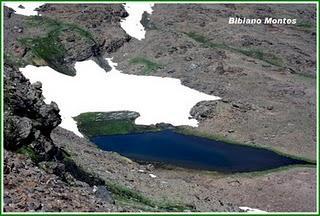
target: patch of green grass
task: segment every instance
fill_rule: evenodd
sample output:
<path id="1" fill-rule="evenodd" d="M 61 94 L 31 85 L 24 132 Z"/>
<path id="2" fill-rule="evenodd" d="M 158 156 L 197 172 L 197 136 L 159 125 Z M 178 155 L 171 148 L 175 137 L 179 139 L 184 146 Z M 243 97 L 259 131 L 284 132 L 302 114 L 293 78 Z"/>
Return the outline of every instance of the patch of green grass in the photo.
<path id="1" fill-rule="evenodd" d="M 75 32 L 84 38 L 89 41 L 95 42 L 93 36 L 87 31 L 74 24 L 60 22 L 56 20 L 44 17 L 36 16 L 31 16 L 29 19 L 29 26 L 39 26 L 44 27 L 44 31 L 48 32 L 44 36 L 31 38 L 23 38 L 18 41 L 29 49 L 35 57 L 39 58 L 45 61 L 49 66 L 58 71 L 65 74 L 70 75 L 75 75 L 75 71 L 64 64 L 64 59 L 67 54 L 67 52 L 62 43 L 60 42 L 59 37 L 64 31 L 68 31 Z"/>
<path id="2" fill-rule="evenodd" d="M 307 21 L 300 21 L 302 22 L 298 22 L 295 26 L 301 28 L 308 29 L 313 27 L 311 26 L 313 26 L 311 22 Z"/>
<path id="3" fill-rule="evenodd" d="M 185 34 L 189 37 L 198 42 L 208 47 L 218 49 L 223 49 L 242 54 L 252 58 L 258 59 L 260 60 L 276 66 L 282 67 L 283 65 L 282 59 L 273 54 L 269 53 L 266 53 L 261 50 L 255 49 L 244 49 L 232 47 L 222 43 L 214 43 L 209 40 L 209 39 L 202 35 L 200 35 L 194 32 L 190 32 L 186 33 L 183 34 Z"/>
<path id="4" fill-rule="evenodd" d="M 297 164 L 295 165 L 289 165 L 276 168 L 272 169 L 271 169 L 260 171 L 249 172 L 235 173 L 231 175 L 236 176 L 245 176 L 249 177 L 256 176 L 261 176 L 272 173 L 276 172 L 280 172 L 287 171 L 290 169 L 297 168 L 297 167 L 302 168 L 300 167 L 310 168 L 314 168 L 315 166 L 315 164 Z"/>
<path id="5" fill-rule="evenodd" d="M 108 190 L 112 193 L 114 199 L 119 200 L 129 200 L 135 202 L 141 203 L 145 205 L 152 206 L 154 206 L 154 202 L 152 201 L 148 198 L 133 190 L 119 184 L 115 183 L 108 181 L 110 182 L 106 182 L 106 186 Z"/>
<path id="6" fill-rule="evenodd" d="M 128 62 L 131 64 L 139 64 L 144 66 L 144 71 L 143 69 L 144 74 L 149 74 L 149 73 L 158 69 L 162 67 L 162 65 L 151 61 L 152 60 L 149 60 L 143 57 L 137 57 L 132 59 Z"/>
<path id="7" fill-rule="evenodd" d="M 80 35 L 88 39 L 89 40 L 95 41 L 93 35 L 88 31 L 73 23 L 68 23 L 59 21 L 51 18 L 39 16 L 30 16 L 28 22 L 31 27 L 41 26 L 45 27 L 46 30 L 49 31 L 49 34 L 55 34 L 55 36 L 57 36 L 64 30 L 68 30 L 76 32 Z"/>
<path id="8" fill-rule="evenodd" d="M 106 182 L 106 186 L 108 190 L 112 193 L 113 198 L 115 199 L 118 204 L 123 205 L 128 205 L 154 211 L 180 211 L 191 210 L 194 209 L 190 206 L 178 203 L 168 202 L 170 201 L 165 201 L 161 202 L 152 200 L 149 198 L 134 190 L 128 188 L 119 184 L 115 183 L 108 181 L 110 182 Z"/>
<path id="9" fill-rule="evenodd" d="M 249 57 L 261 60 L 266 62 L 272 65 L 273 65 L 277 66 L 282 67 L 283 64 L 282 59 L 281 59 L 273 54 L 263 52 L 263 51 L 255 49 L 246 50 L 244 49 L 234 48 L 230 48 L 230 49 L 235 51 L 236 52 L 243 54 Z"/>
<path id="10" fill-rule="evenodd" d="M 63 63 L 66 52 L 64 48 L 61 43 L 58 42 L 57 38 L 52 35 L 53 34 L 48 34 L 48 36 L 47 37 L 27 38 L 21 39 L 20 42 L 25 46 L 29 48 L 35 56 L 44 60 L 52 68 L 60 71 L 62 69 L 61 66 Z"/>
<path id="11" fill-rule="evenodd" d="M 209 39 L 202 35 L 200 35 L 194 32 L 185 32 L 186 35 L 198 42 L 201 43 L 209 45 L 211 43 Z"/>
<path id="12" fill-rule="evenodd" d="M 107 135 L 124 134 L 158 130 L 156 127 L 152 126 L 137 125 L 133 122 L 136 120 L 131 118 L 125 119 L 127 118 L 119 119 L 112 119 L 108 118 L 109 113 L 94 112 L 89 112 L 87 113 L 83 113 L 74 118 L 77 123 L 80 132 L 84 134 L 88 137 L 93 137 L 99 135 Z M 110 112 L 111 114 L 115 112 Z"/>
<path id="13" fill-rule="evenodd" d="M 40 161 L 40 159 L 36 152 L 29 146 L 25 146 L 21 147 L 21 148 L 17 150 L 17 154 L 18 153 L 25 155 L 31 159 L 32 161 L 36 163 Z"/>

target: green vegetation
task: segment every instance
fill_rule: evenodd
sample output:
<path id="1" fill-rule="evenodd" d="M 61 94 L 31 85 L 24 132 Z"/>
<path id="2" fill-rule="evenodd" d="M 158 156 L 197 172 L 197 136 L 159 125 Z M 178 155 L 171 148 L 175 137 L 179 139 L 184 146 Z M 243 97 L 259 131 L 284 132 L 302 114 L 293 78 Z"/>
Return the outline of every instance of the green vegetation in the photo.
<path id="1" fill-rule="evenodd" d="M 55 36 L 59 36 L 59 34 L 63 31 L 69 30 L 77 33 L 83 37 L 90 41 L 95 41 L 93 35 L 89 32 L 85 30 L 77 25 L 72 23 L 66 23 L 52 19 L 47 17 L 37 16 L 30 16 L 28 22 L 30 27 L 41 26 L 45 27 L 45 31 L 49 31 L 49 34 L 55 34 Z"/>
<path id="2" fill-rule="evenodd" d="M 21 147 L 21 148 L 17 150 L 17 154 L 18 153 L 25 155 L 31 159 L 32 161 L 36 163 L 40 161 L 40 159 L 36 152 L 29 146 L 25 146 Z"/>
<path id="3" fill-rule="evenodd" d="M 30 38 L 26 38 L 19 40 L 22 44 L 30 49 L 33 55 L 44 60 L 48 65 L 54 69 L 59 71 L 60 72 L 67 73 L 62 65 L 64 61 L 64 57 L 66 52 L 64 48 L 52 34 L 50 34 L 46 37 Z"/>
<path id="4" fill-rule="evenodd" d="M 162 65 L 151 61 L 143 57 L 137 57 L 132 59 L 128 62 L 131 64 L 139 64 L 144 66 L 144 74 L 148 74 L 153 71 L 157 70 L 157 69 L 162 67 Z"/>
<path id="5" fill-rule="evenodd" d="M 109 116 L 116 112 L 105 113 L 97 112 L 89 112 L 87 113 L 83 113 L 78 116 L 74 118 L 77 123 L 80 132 L 84 134 L 88 137 L 93 137 L 99 135 L 105 135 L 124 134 L 142 132 L 159 130 L 155 126 L 151 126 L 137 125 L 134 122 L 135 118 L 123 118 L 113 119 Z"/>
<path id="6" fill-rule="evenodd" d="M 313 26 L 311 22 L 307 21 L 300 21 L 302 22 L 298 22 L 295 26 L 296 27 L 303 28 L 304 29 L 308 29 L 313 27 L 311 26 Z"/>
<path id="7" fill-rule="evenodd" d="M 63 32 L 69 31 L 74 32 L 84 38 L 88 41 L 95 42 L 92 35 L 88 32 L 81 28 L 73 24 L 65 23 L 54 20 L 49 18 L 38 16 L 31 16 L 29 22 L 30 27 L 37 26 L 41 26 L 45 28 L 44 31 L 48 33 L 46 35 L 32 38 L 23 38 L 19 40 L 20 43 L 29 49 L 35 58 L 39 58 L 45 61 L 49 66 L 58 71 L 65 74 L 70 75 L 75 75 L 75 71 L 72 69 L 64 65 L 64 59 L 67 52 L 59 38 Z"/>
<path id="8" fill-rule="evenodd" d="M 257 176 L 262 176 L 270 173 L 279 172 L 288 171 L 290 169 L 299 167 L 314 168 L 315 166 L 315 164 L 296 164 L 298 165 L 293 165 L 283 166 L 278 168 L 270 169 L 262 171 L 247 172 L 239 173 L 235 173 L 232 175 L 237 176 L 244 176 L 248 177 Z"/>
<path id="9" fill-rule="evenodd" d="M 240 53 L 252 58 L 258 59 L 266 62 L 273 65 L 281 67 L 283 64 L 282 60 L 278 57 L 272 54 L 268 53 L 264 53 L 263 51 L 255 49 L 248 50 L 236 48 L 232 48 L 230 49 Z"/>
<path id="10" fill-rule="evenodd" d="M 175 203 L 167 201 L 155 201 L 145 196 L 139 192 L 129 188 L 123 185 L 113 182 L 110 180 L 105 181 L 94 174 L 87 171 L 75 163 L 70 154 L 64 150 L 62 150 L 63 162 L 67 171 L 74 177 L 79 180 L 87 183 L 91 186 L 96 185 L 100 185 L 100 186 L 104 185 L 112 194 L 113 198 L 118 205 L 125 206 L 132 206 L 136 208 L 140 208 L 141 210 L 158 211 L 177 211 L 192 210 L 192 207 L 183 204 Z M 64 179 L 67 183 L 67 179 Z"/>
<path id="11" fill-rule="evenodd" d="M 109 191 L 111 192 L 113 197 L 118 204 L 123 205 L 127 205 L 137 207 L 139 207 L 145 210 L 154 211 L 160 210 L 161 211 L 177 211 L 192 210 L 192 207 L 191 207 L 187 205 L 177 203 L 173 203 L 166 201 L 162 202 L 156 201 L 154 201 L 138 192 L 121 185 L 108 181 L 110 182 L 106 182 L 106 186 Z"/>
<path id="12" fill-rule="evenodd" d="M 209 40 L 209 39 L 202 35 L 200 35 L 194 32 L 188 32 L 190 33 L 185 33 L 187 36 L 200 43 L 208 47 L 218 49 L 223 49 L 242 54 L 252 58 L 258 59 L 260 60 L 276 66 L 282 67 L 283 65 L 282 59 L 270 53 L 266 53 L 261 50 L 255 49 L 243 49 L 229 46 L 225 44 L 221 43 L 214 43 Z"/>

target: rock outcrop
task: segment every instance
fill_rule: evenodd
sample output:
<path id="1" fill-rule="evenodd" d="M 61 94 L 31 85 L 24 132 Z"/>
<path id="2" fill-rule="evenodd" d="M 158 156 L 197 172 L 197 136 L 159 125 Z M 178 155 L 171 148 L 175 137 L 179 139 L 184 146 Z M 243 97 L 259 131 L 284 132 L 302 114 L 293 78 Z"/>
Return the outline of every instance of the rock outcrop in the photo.
<path id="1" fill-rule="evenodd" d="M 36 83 L 33 85 L 24 77 L 18 69 L 5 63 L 4 70 L 4 113 L 5 111 L 4 119 L 5 123 L 4 132 L 4 145 L 7 150 L 17 150 L 23 146 L 31 146 L 41 159 L 42 160 L 50 160 L 59 155 L 58 150 L 54 145 L 50 137 L 51 132 L 61 121 L 58 107 L 53 101 L 49 105 L 44 102 L 40 83 Z"/>
<path id="2" fill-rule="evenodd" d="M 40 16 L 26 16 L 15 14 L 12 9 L 5 7 L 5 48 L 6 52 L 5 59 L 20 66 L 24 66 L 30 64 L 42 66 L 47 65 L 59 72 L 72 76 L 76 74 L 74 64 L 79 61 L 83 61 L 90 58 L 94 60 L 103 68 L 108 71 L 110 68 L 102 55 L 114 52 L 132 39 L 120 26 L 120 21 L 129 15 L 121 4 L 45 4 L 37 9 Z"/>
<path id="3" fill-rule="evenodd" d="M 83 170 L 71 159 L 69 154 L 61 148 L 55 145 L 50 136 L 53 129 L 59 125 L 61 121 L 58 106 L 53 102 L 46 104 L 43 100 L 41 85 L 39 82 L 32 84 L 21 73 L 17 68 L 9 64 L 5 64 L 4 69 L 4 100 L 5 104 L 4 109 L 4 145 L 5 149 L 4 166 L 5 199 L 4 206 L 5 211 L 116 211 L 111 195 L 104 185 L 104 181 L 97 177 Z M 93 191 L 93 187 L 98 187 L 98 190 Z"/>

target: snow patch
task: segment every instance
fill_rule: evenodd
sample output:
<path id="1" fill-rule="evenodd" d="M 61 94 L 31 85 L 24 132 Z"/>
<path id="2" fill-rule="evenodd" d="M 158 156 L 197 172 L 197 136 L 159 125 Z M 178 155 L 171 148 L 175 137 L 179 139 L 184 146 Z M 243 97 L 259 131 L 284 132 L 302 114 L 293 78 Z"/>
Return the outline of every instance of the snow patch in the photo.
<path id="1" fill-rule="evenodd" d="M 131 36 L 139 40 L 143 39 L 145 38 L 145 34 L 146 32 L 143 26 L 140 22 L 142 18 L 143 13 L 146 12 L 150 14 L 153 12 L 152 8 L 154 4 L 155 3 L 146 3 L 137 2 L 133 3 L 125 3 L 124 6 L 126 10 L 129 14 L 129 16 L 127 17 L 120 23 L 122 28 Z"/>
<path id="2" fill-rule="evenodd" d="M 17 12 L 14 13 L 27 16 L 38 15 L 38 12 L 34 10 L 45 3 L 43 2 L 5 2 L 4 5 L 13 9 Z M 19 7 L 20 5 L 24 7 L 25 8 L 21 8 Z"/>
<path id="3" fill-rule="evenodd" d="M 193 106 L 200 101 L 207 100 L 217 100 L 221 98 L 202 93 L 182 85 L 179 79 L 157 77 L 151 76 L 141 76 L 124 74 L 115 68 L 117 64 L 113 63 L 111 59 L 107 59 L 112 69 L 108 74 L 92 60 L 78 62 L 74 65 L 77 72 L 76 77 L 67 76 L 58 72 L 47 66 L 37 67 L 30 65 L 19 69 L 32 83 L 39 81 L 43 84 L 42 88 L 46 103 L 53 101 L 57 103 L 60 109 L 60 114 L 62 118 L 62 122 L 60 126 L 77 134 L 82 137 L 73 118 L 82 113 L 89 112 L 104 112 L 128 110 L 140 113 L 140 117 L 136 119 L 135 124 L 147 125 L 159 123 L 169 123 L 176 126 L 181 125 L 197 126 L 198 122 L 194 119 L 190 119 L 190 111 Z"/>
<path id="4" fill-rule="evenodd" d="M 246 212 L 255 213 L 266 213 L 268 212 L 259 209 L 247 207 L 239 207 L 240 209 Z"/>

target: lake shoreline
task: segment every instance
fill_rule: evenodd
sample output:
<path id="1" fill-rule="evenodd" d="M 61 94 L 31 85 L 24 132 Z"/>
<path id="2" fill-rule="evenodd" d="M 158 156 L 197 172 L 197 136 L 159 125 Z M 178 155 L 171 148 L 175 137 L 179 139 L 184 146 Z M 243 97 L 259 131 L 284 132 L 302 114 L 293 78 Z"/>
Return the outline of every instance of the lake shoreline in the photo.
<path id="1" fill-rule="evenodd" d="M 224 143 L 235 145 L 246 146 L 254 148 L 262 149 L 274 152 L 282 156 L 287 157 L 293 159 L 305 161 L 312 164 L 316 165 L 316 161 L 311 159 L 289 154 L 278 150 L 274 148 L 264 145 L 244 143 L 238 142 L 233 140 L 207 133 L 198 131 L 194 128 L 187 126 L 172 126 L 172 125 L 163 123 L 154 125 L 137 125 L 134 120 L 139 117 L 139 113 L 130 111 L 115 111 L 113 112 L 84 113 L 74 118 L 78 123 L 79 131 L 81 131 L 86 138 L 90 139 L 95 136 L 104 135 L 113 135 L 150 132 L 153 131 L 160 131 L 166 129 L 171 129 L 178 133 L 182 134 L 189 135 L 206 138 L 212 140 L 226 142 Z M 99 129 L 100 134 L 96 131 L 91 131 L 97 127 L 103 127 L 103 125 L 111 125 L 104 130 Z M 121 127 L 119 128 L 120 132 L 115 131 L 112 128 L 112 124 L 119 125 L 119 121 L 121 123 Z M 108 116 L 113 114 L 117 114 L 121 116 L 111 120 Z M 98 121 L 99 125 L 96 125 Z"/>

